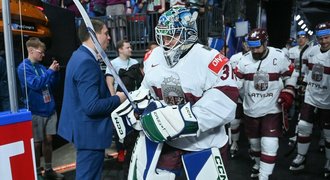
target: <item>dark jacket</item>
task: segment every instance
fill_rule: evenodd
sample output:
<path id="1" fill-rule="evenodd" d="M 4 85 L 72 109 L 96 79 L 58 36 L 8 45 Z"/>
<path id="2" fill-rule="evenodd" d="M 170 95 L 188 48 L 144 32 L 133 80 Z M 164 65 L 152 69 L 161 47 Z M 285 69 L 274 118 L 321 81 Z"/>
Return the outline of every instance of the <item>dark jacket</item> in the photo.
<path id="1" fill-rule="evenodd" d="M 81 149 L 104 149 L 110 146 L 112 141 L 112 122 L 110 118 L 111 112 L 120 105 L 120 100 L 118 96 L 111 96 L 106 84 L 103 73 L 100 68 L 98 63 L 92 53 L 85 46 L 80 46 L 73 54 L 70 59 L 67 66 L 66 73 L 64 91 L 64 95 L 61 113 L 58 130 L 58 134 L 68 141 L 73 142 L 76 148 Z"/>

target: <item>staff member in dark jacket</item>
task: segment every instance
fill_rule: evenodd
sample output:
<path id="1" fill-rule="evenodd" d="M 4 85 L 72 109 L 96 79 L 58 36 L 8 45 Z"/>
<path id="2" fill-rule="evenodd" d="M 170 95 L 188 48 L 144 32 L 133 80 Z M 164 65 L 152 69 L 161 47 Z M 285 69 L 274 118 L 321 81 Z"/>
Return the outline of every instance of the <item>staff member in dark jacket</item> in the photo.
<path id="1" fill-rule="evenodd" d="M 112 139 L 112 122 L 110 118 L 111 112 L 125 100 L 126 96 L 122 93 L 111 96 L 107 87 L 105 79 L 97 61 L 97 56 L 95 47 L 89 34 L 86 29 L 86 27 L 83 23 L 79 28 L 78 35 L 82 45 L 74 52 L 67 65 L 64 90 L 64 95 L 61 114 L 59 124 L 58 134 L 70 142 L 72 142 L 77 150 L 76 171 L 76 180 L 97 179 L 101 179 L 105 149 L 111 145 Z M 92 23 L 99 41 L 103 49 L 107 48 L 110 38 L 106 25 L 101 21 L 93 19 Z"/>

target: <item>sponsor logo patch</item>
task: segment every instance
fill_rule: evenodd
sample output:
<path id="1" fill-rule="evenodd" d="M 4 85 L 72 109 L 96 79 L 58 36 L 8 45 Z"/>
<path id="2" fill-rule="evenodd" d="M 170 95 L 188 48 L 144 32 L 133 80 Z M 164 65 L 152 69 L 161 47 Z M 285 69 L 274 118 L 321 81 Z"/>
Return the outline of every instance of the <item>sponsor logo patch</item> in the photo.
<path id="1" fill-rule="evenodd" d="M 212 60 L 208 66 L 208 67 L 213 73 L 218 74 L 223 67 L 228 61 L 228 58 L 223 55 L 219 53 L 219 54 L 216 55 L 213 60 Z"/>

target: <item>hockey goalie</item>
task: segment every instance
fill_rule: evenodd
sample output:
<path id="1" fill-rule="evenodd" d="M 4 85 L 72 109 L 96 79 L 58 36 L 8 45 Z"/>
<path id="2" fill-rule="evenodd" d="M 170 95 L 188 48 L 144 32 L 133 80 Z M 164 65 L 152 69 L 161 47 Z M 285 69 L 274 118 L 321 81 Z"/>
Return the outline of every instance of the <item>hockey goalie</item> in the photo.
<path id="1" fill-rule="evenodd" d="M 226 134 L 224 125 L 232 121 L 235 117 L 236 104 L 238 97 L 238 91 L 234 75 L 228 59 L 217 51 L 201 44 L 197 43 L 198 37 L 196 21 L 197 12 L 183 7 L 173 7 L 161 15 L 155 30 L 157 42 L 160 46 L 147 53 L 144 59 L 144 70 L 145 76 L 142 82 L 140 89 L 131 93 L 133 102 L 127 101 L 117 108 L 111 115 L 120 138 L 124 138 L 131 128 L 140 130 L 140 135 L 135 145 L 130 164 L 128 179 L 175 179 L 175 177 L 185 177 L 189 179 L 228 179 L 225 170 L 228 138 Z M 133 108 L 132 103 L 137 105 Z"/>

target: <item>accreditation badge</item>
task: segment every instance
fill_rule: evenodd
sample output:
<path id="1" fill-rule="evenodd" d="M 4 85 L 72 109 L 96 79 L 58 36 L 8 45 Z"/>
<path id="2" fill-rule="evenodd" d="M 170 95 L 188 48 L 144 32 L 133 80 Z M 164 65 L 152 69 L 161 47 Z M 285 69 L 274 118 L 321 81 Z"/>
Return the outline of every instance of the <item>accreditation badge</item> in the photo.
<path id="1" fill-rule="evenodd" d="M 50 93 L 48 87 L 44 88 L 43 87 L 42 91 L 44 103 L 48 103 L 51 102 L 51 98 Z"/>

